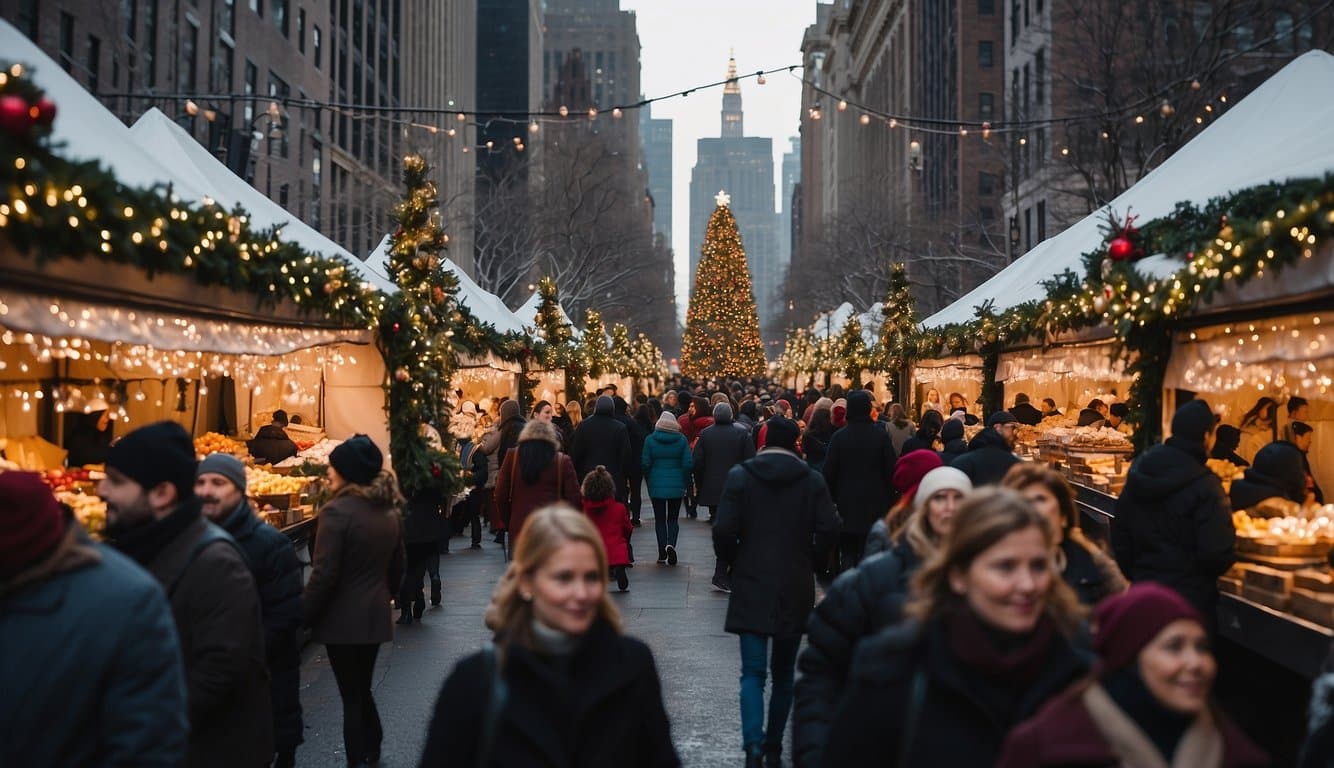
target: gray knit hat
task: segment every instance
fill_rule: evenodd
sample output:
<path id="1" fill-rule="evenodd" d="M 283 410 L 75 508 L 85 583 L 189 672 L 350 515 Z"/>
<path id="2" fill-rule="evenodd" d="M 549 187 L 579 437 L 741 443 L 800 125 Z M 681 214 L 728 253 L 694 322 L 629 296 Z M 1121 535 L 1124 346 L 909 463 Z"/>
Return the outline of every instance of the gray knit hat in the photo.
<path id="1" fill-rule="evenodd" d="M 233 482 L 240 491 L 245 492 L 247 485 L 245 468 L 241 461 L 232 455 L 223 453 L 212 453 L 199 462 L 196 472 L 196 478 L 206 474 L 218 474 Z"/>

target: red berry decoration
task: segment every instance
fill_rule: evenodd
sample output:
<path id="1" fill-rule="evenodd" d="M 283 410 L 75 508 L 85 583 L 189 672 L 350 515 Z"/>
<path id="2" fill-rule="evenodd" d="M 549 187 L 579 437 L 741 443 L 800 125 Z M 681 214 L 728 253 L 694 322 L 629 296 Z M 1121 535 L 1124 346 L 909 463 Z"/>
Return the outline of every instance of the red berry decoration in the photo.
<path id="1" fill-rule="evenodd" d="M 1134 245 L 1131 240 L 1125 237 L 1117 237 L 1112 240 L 1109 245 L 1109 255 L 1114 260 L 1120 261 L 1129 258 L 1134 252 Z"/>
<path id="2" fill-rule="evenodd" d="M 57 110 L 56 104 L 48 98 L 43 97 L 35 104 L 37 111 L 36 122 L 41 125 L 46 126 L 50 126 L 53 122 L 56 116 Z"/>
<path id="3" fill-rule="evenodd" d="M 0 96 L 0 127 L 13 134 L 25 134 L 32 128 L 32 117 L 29 111 L 29 105 L 22 97 L 15 95 Z"/>
<path id="4" fill-rule="evenodd" d="M 398 333 L 401 328 L 400 323 L 394 322 L 392 325 L 392 333 Z"/>
<path id="5" fill-rule="evenodd" d="M 431 466 L 431 470 L 432 476 L 437 478 L 441 476 L 442 472 L 440 465 L 434 462 Z"/>

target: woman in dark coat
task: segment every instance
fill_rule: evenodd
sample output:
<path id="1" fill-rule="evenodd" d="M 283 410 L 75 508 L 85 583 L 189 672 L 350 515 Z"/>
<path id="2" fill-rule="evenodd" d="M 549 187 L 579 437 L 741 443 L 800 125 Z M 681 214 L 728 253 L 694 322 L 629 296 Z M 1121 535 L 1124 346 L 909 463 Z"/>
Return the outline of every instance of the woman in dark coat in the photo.
<path id="1" fill-rule="evenodd" d="M 713 518 L 721 498 L 727 474 L 735 466 L 755 455 L 755 448 L 748 432 L 743 428 L 734 424 L 731 407 L 725 403 L 719 403 L 713 409 L 713 424 L 701 432 L 693 450 L 693 472 L 697 487 L 696 504 L 709 508 L 710 519 Z"/>
<path id="2" fill-rule="evenodd" d="M 515 546 L 514 560 L 499 583 L 486 622 L 495 633 L 495 646 L 460 660 L 443 685 L 428 732 L 420 767 L 485 765 L 494 768 L 541 766 L 600 766 L 623 765 L 664 768 L 681 765 L 673 747 L 652 653 L 642 642 L 621 635 L 621 619 L 607 591 L 607 559 L 599 532 L 585 516 L 562 505 L 551 505 L 532 514 Z"/>
<path id="3" fill-rule="evenodd" d="M 1204 624 L 1196 610 L 1173 590 L 1151 582 L 1143 582 L 1098 606 L 1094 644 L 1101 662 L 1097 678 L 1076 685 L 1046 705 L 1034 718 L 1018 726 L 1008 737 L 997 768 L 1114 768 L 1118 766 L 1187 766 L 1205 768 L 1256 768 L 1271 764 L 1267 756 L 1209 700 L 1217 668 Z"/>
<path id="4" fill-rule="evenodd" d="M 382 469 L 383 454 L 367 436 L 358 434 L 331 452 L 328 478 L 334 497 L 320 510 L 312 573 L 304 594 L 305 623 L 312 628 L 313 641 L 324 643 L 343 703 L 343 736 L 349 765 L 375 764 L 380 755 L 383 730 L 371 689 L 373 671 L 380 644 L 393 640 L 390 594 L 400 586 L 404 569 L 404 548 L 398 509 L 403 501 L 393 476 Z"/>
<path id="5" fill-rule="evenodd" d="M 925 410 L 918 425 L 916 434 L 905 441 L 899 455 L 903 455 L 916 450 L 937 450 L 936 444 L 944 422 L 944 417 L 936 410 Z"/>
<path id="6" fill-rule="evenodd" d="M 940 431 L 940 438 L 943 444 L 941 455 L 942 462 L 947 466 L 951 465 L 953 461 L 965 454 L 968 450 L 968 443 L 964 438 L 965 431 L 963 422 L 954 418 L 946 420 Z"/>
<path id="7" fill-rule="evenodd" d="M 520 436 L 517 449 L 505 457 L 496 486 L 496 501 L 500 517 L 514 544 L 516 544 L 529 513 L 548 504 L 563 501 L 577 508 L 581 503 L 579 480 L 572 459 L 560 451 L 560 440 L 555 428 L 548 422 L 532 421 L 526 424 Z"/>
<path id="8" fill-rule="evenodd" d="M 1256 453 L 1253 464 L 1244 471 L 1243 477 L 1232 481 L 1229 492 L 1232 510 L 1249 510 L 1267 499 L 1275 497 L 1300 504 L 1306 500 L 1306 467 L 1303 454 L 1296 445 L 1282 441 L 1267 444 Z"/>
<path id="9" fill-rule="evenodd" d="M 957 511 L 943 550 L 916 576 L 917 599 L 907 607 L 913 620 L 888 629 L 858 645 L 848 686 L 821 757 L 824 766 L 870 765 L 988 767 L 995 763 L 1008 732 L 1089 670 L 1091 658 L 1070 639 L 1081 624 L 1082 612 L 1073 593 L 1051 570 L 1057 539 L 1051 523 L 1011 489 L 989 488 L 975 491 Z"/>
<path id="10" fill-rule="evenodd" d="M 833 436 L 834 430 L 830 409 L 815 408 L 812 412 L 811 419 L 802 436 L 802 446 L 808 465 L 816 471 L 821 471 L 827 456 L 829 443 Z"/>

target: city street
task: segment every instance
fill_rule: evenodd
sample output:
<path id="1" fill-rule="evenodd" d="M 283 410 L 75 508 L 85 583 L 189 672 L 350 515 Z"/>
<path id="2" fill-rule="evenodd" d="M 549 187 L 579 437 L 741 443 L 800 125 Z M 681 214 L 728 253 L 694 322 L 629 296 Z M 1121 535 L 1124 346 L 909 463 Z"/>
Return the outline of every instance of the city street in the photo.
<path id="1" fill-rule="evenodd" d="M 739 654 L 735 637 L 722 631 L 728 597 L 709 586 L 714 564 L 709 526 L 703 522 L 681 519 L 680 562 L 675 568 L 656 565 L 652 513 L 646 496 L 642 528 L 635 532 L 637 566 L 630 571 L 630 592 L 613 594 L 629 633 L 646 641 L 653 649 L 662 683 L 674 743 L 685 766 L 735 766 L 741 758 L 738 701 Z M 501 550 L 486 536 L 483 551 L 469 550 L 467 537 L 452 539 L 452 554 L 441 558 L 445 600 L 440 608 L 429 608 L 421 623 L 396 628 L 395 642 L 382 646 L 373 688 L 385 731 L 382 765 L 388 768 L 416 766 L 440 685 L 459 658 L 478 649 L 489 636 L 481 620 L 493 586 L 503 569 Z M 306 730 L 305 743 L 298 752 L 298 765 L 313 768 L 344 768 L 340 701 L 323 646 L 311 645 L 306 650 L 302 673 L 302 700 Z"/>

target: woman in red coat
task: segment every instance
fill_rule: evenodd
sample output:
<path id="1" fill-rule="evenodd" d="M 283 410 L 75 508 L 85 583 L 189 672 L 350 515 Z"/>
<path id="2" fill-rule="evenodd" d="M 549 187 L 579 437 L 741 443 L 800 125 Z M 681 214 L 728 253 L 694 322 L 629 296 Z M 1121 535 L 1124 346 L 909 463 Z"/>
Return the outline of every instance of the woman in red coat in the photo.
<path id="1" fill-rule="evenodd" d="M 1033 718 L 1015 728 L 1008 738 L 997 768 L 1156 766 L 1187 766 L 1203 768 L 1245 768 L 1270 765 L 1269 759 L 1242 731 L 1211 704 L 1210 693 L 1217 669 L 1203 621 L 1194 607 L 1174 591 L 1152 582 L 1142 582 L 1098 605 L 1094 645 L 1101 662 L 1097 678 L 1075 686 L 1046 705 Z"/>
<path id="2" fill-rule="evenodd" d="M 554 502 L 564 501 L 576 509 L 580 506 L 579 482 L 572 460 L 560 451 L 561 439 L 556 427 L 550 422 L 534 420 L 525 425 L 518 439 L 517 448 L 506 455 L 500 468 L 495 489 L 495 499 L 500 517 L 516 546 L 524 523 L 531 512 Z"/>
<path id="3" fill-rule="evenodd" d="M 583 511 L 594 523 L 598 529 L 604 544 L 611 576 L 615 577 L 618 587 L 622 591 L 628 590 L 629 583 L 626 571 L 631 562 L 629 555 L 629 541 L 633 527 L 627 508 L 615 499 L 615 484 L 611 475 L 604 466 L 598 465 L 585 478 L 582 485 Z"/>

